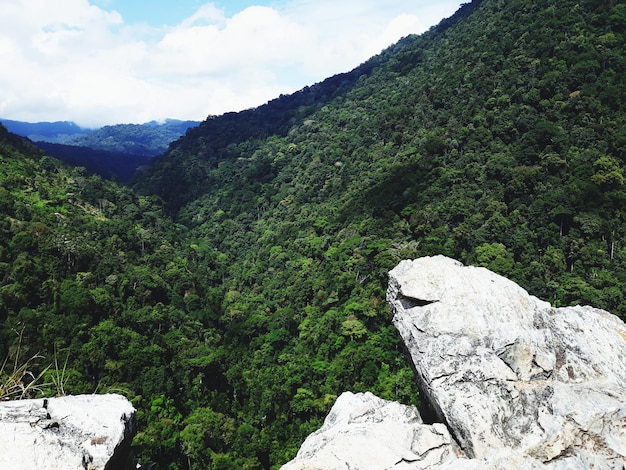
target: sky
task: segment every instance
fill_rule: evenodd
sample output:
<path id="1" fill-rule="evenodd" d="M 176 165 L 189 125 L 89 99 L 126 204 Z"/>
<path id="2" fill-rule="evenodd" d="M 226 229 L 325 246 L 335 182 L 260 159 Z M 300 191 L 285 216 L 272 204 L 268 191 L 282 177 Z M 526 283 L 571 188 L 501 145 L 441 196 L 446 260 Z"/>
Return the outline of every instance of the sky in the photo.
<path id="1" fill-rule="evenodd" d="M 52 121 L 73 121 L 86 128 L 121 123 L 141 123 L 169 118 L 200 121 L 207 117 L 261 105 L 283 94 L 288 94 L 336 74 L 349 71 L 408 34 L 419 34 L 455 12 L 463 1 L 456 0 L 217 0 L 210 2 L 199 0 L 0 0 L 0 117 L 29 122 Z"/>

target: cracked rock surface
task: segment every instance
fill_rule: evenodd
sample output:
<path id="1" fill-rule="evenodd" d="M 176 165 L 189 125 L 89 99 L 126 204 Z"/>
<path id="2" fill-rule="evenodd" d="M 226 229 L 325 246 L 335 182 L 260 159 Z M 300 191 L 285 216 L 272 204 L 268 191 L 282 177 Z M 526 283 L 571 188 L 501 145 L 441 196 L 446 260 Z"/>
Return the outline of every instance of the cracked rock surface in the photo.
<path id="1" fill-rule="evenodd" d="M 391 271 L 387 296 L 394 324 L 401 336 L 415 371 L 420 393 L 423 421 L 414 408 L 383 401 L 370 394 L 342 394 L 320 429 L 308 437 L 294 460 L 284 466 L 284 470 L 301 470 L 426 468 L 491 470 L 500 469 L 547 469 L 556 470 L 599 469 L 622 470 L 626 469 L 626 325 L 617 317 L 603 310 L 585 306 L 557 308 L 529 294 L 515 283 L 484 268 L 468 267 L 443 255 L 402 262 Z M 395 407 L 405 410 L 398 414 L 388 412 Z"/>
<path id="2" fill-rule="evenodd" d="M 453 436 L 468 456 L 486 463 L 497 461 L 508 468 L 520 467 L 623 469 L 626 462 L 626 327 L 620 319 L 604 311 L 590 307 L 551 308 L 550 304 L 530 295 L 518 285 L 484 268 L 466 267 L 451 258 L 437 256 L 402 262 L 391 271 L 387 297 L 393 316 L 393 322 L 400 333 L 415 368 L 422 401 L 427 401 L 432 411 L 432 419 L 447 423 Z"/>
<path id="3" fill-rule="evenodd" d="M 453 445 L 449 432 L 444 424 L 425 425 L 415 407 L 384 400 L 368 392 L 355 394 L 345 391 L 337 400 L 321 428 L 306 439 L 295 459 L 283 466 L 281 470 L 348 469 L 425 469 L 456 458 L 457 447 Z"/>
<path id="4" fill-rule="evenodd" d="M 135 417 L 135 409 L 126 398 L 115 394 L 107 395 L 82 395 L 53 398 L 23 400 L 0 402 L 0 468 L 4 470 L 22 469 L 37 470 L 111 470 L 122 468 L 136 430 Z"/>

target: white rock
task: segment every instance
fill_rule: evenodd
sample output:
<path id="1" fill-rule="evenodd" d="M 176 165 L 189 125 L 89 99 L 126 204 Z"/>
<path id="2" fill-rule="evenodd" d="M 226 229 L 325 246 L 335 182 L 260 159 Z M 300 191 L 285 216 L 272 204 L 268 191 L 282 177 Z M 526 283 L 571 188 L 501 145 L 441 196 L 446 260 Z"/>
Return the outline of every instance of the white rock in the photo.
<path id="1" fill-rule="evenodd" d="M 0 402 L 0 469 L 5 470 L 21 469 L 38 470 L 89 470 L 117 468 L 128 451 L 135 432 L 135 410 L 127 399 L 119 395 L 85 395 Z"/>
<path id="2" fill-rule="evenodd" d="M 430 401 L 439 419 L 447 423 L 466 454 L 486 462 L 498 460 L 503 452 L 555 468 L 593 468 L 622 469 L 626 461 L 626 329 L 622 321 L 607 312 L 589 307 L 552 308 L 549 304 L 530 295 L 516 284 L 483 268 L 464 267 L 459 262 L 440 256 L 402 262 L 390 272 L 388 295 L 394 323 L 407 346 L 417 372 L 422 398 Z"/>
<path id="3" fill-rule="evenodd" d="M 456 458 L 456 449 L 445 426 L 439 423 L 432 426 L 424 425 L 415 407 L 384 400 L 368 392 L 355 394 L 345 391 L 337 400 L 321 428 L 306 439 L 295 459 L 283 466 L 281 470 L 312 470 L 369 469 L 374 470 L 397 469 L 424 469 Z"/>

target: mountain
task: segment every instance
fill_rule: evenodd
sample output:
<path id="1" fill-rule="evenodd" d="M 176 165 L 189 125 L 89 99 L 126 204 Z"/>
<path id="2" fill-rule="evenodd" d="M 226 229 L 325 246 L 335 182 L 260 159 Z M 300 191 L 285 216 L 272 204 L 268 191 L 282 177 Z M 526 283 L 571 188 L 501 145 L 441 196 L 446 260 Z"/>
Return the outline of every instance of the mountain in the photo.
<path id="1" fill-rule="evenodd" d="M 384 300 L 389 270 L 401 260 L 442 253 L 470 265 L 483 265 L 556 305 L 591 304 L 625 316 L 626 220 L 625 213 L 626 107 L 626 5 L 613 1 L 483 0 L 464 5 L 454 16 L 421 35 L 407 37 L 354 70 L 244 112 L 213 116 L 175 141 L 164 155 L 154 158 L 130 189 L 70 169 L 8 133 L 2 133 L 0 189 L 0 356 L 25 359 L 40 351 L 51 362 L 46 376 L 68 393 L 124 390 L 138 411 L 139 428 L 134 451 L 141 463 L 157 462 L 161 468 L 276 468 L 293 458 L 305 437 L 320 426 L 336 397 L 345 390 L 374 393 L 384 399 L 417 405 L 419 397 Z"/>
<path id="2" fill-rule="evenodd" d="M 94 130 L 84 129 L 72 122 L 49 122 L 31 123 L 9 120 L 1 120 L 10 132 L 27 137 L 49 154 L 71 165 L 84 167 L 89 174 L 96 174 L 104 178 L 126 183 L 136 175 L 137 170 L 151 158 L 165 152 L 171 142 L 176 140 L 189 129 L 198 125 L 198 121 L 185 121 L 168 119 L 163 122 L 152 121 L 144 124 L 122 124 L 107 126 Z"/>
<path id="3" fill-rule="evenodd" d="M 11 132 L 29 138 L 34 141 L 41 141 L 57 143 L 65 143 L 70 141 L 73 137 L 90 132 L 90 129 L 81 128 L 76 123 L 69 121 L 43 122 L 33 123 L 12 120 L 0 118 L 0 122 Z"/>
<path id="4" fill-rule="evenodd" d="M 103 178 L 116 181 L 122 183 L 128 183 L 137 173 L 138 169 L 149 162 L 150 157 L 120 152 L 101 150 L 85 147 L 44 142 L 37 142 L 36 145 L 50 156 L 57 158 L 65 163 L 77 167 L 84 167 L 88 174 L 101 176 Z"/>
<path id="5" fill-rule="evenodd" d="M 142 124 L 122 124 L 110 125 L 95 129 L 85 129 L 72 122 L 65 121 L 32 123 L 5 119 L 0 119 L 1 123 L 11 132 L 28 138 L 33 141 L 77 146 L 112 152 L 152 157 L 165 152 L 171 142 L 184 135 L 187 130 L 198 125 L 199 121 L 185 121 L 173 119 L 167 119 L 162 122 L 152 121 Z"/>
<path id="6" fill-rule="evenodd" d="M 620 2 L 485 0 L 464 5 L 457 14 L 421 36 L 408 36 L 352 72 L 246 112 L 211 118 L 173 144 L 167 154 L 154 160 L 148 175 L 135 186 L 140 192 L 159 196 L 176 221 L 188 227 L 199 242 L 226 262 L 221 324 L 227 358 L 242 357 L 246 367 L 222 366 L 237 398 L 228 409 L 214 400 L 205 407 L 256 424 L 257 459 L 265 466 L 279 464 L 294 448 L 304 426 L 312 430 L 326 399 L 343 391 L 383 390 L 382 399 L 397 393 L 401 401 L 410 401 L 412 392 L 400 390 L 403 371 L 386 351 L 400 348 L 390 327 L 383 300 L 388 271 L 401 259 L 440 254 L 494 270 L 555 305 L 591 304 L 625 316 L 626 228 L 625 212 L 626 107 L 625 6 Z M 189 456 L 212 465 L 198 445 Z M 263 441 L 268 434 L 280 444 Z"/>
<path id="7" fill-rule="evenodd" d="M 245 256 L 235 245 L 256 246 L 252 259 L 267 255 L 277 239 L 296 246 L 316 240 L 318 256 L 341 241 L 340 234 L 350 233 L 363 258 L 351 270 L 369 280 L 383 276 L 374 257 L 388 256 L 393 244 L 417 246 L 414 254 L 444 253 L 471 263 L 488 264 L 545 298 L 564 304 L 599 301 L 613 311 L 624 312 L 626 308 L 621 290 L 622 234 L 626 232 L 623 210 L 626 143 L 624 108 L 626 63 L 622 49 L 624 37 L 624 5 L 609 3 L 500 2 L 486 1 L 464 5 L 455 16 L 420 36 L 409 36 L 351 73 L 355 80 L 320 84 L 246 113 L 209 120 L 175 143 L 166 155 L 155 161 L 151 175 L 138 186 L 142 191 L 162 197 L 176 217 L 228 253 Z M 260 130 L 254 122 L 270 122 L 281 105 L 281 126 Z M 316 107 L 301 98 L 314 93 L 322 98 Z M 214 138 L 221 128 L 231 129 L 228 139 Z M 233 221 L 229 230 L 222 221 Z"/>
<path id="8" fill-rule="evenodd" d="M 161 123 L 154 121 L 143 124 L 121 124 L 105 126 L 83 135 L 77 136 L 67 143 L 99 150 L 151 157 L 164 153 L 168 148 L 169 144 L 177 139 L 189 129 L 198 125 L 198 121 L 184 121 L 168 119 Z"/>

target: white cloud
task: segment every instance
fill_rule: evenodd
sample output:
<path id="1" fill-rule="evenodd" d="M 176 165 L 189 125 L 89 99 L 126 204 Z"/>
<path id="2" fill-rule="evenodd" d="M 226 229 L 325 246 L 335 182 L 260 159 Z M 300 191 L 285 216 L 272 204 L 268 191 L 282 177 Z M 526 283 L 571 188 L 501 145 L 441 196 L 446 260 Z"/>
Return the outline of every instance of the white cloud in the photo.
<path id="1" fill-rule="evenodd" d="M 0 73 L 0 116 L 20 120 L 73 120 L 82 125 L 93 126 L 124 122 L 142 122 L 162 118 L 202 119 L 206 116 L 259 105 L 283 93 L 288 93 L 337 73 L 349 70 L 407 34 L 421 31 L 454 11 L 458 5 L 457 1 L 444 0 L 426 10 L 414 0 L 391 0 L 382 4 L 373 0 L 293 0 L 279 8 L 252 6 L 230 17 L 212 3 L 203 4 L 193 15 L 176 25 L 160 29 L 147 26 L 126 24 L 119 13 L 105 10 L 86 0 L 0 0 L 0 61 L 6 65 Z"/>
<path id="2" fill-rule="evenodd" d="M 226 20 L 223 10 L 219 9 L 212 2 L 207 4 L 203 5 L 191 16 L 181 22 L 180 27 L 183 28 L 187 28 L 192 27 L 197 24 L 216 24 L 214 23 L 223 24 Z"/>

